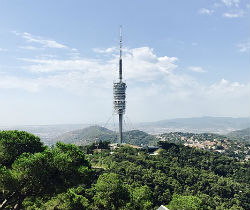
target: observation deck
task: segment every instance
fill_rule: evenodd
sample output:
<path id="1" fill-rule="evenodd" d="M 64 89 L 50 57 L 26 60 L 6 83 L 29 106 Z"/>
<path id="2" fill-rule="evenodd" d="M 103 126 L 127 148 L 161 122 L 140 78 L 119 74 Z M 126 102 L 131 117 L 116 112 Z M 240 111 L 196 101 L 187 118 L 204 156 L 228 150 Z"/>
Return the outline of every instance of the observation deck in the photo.
<path id="1" fill-rule="evenodd" d="M 126 83 L 122 82 L 117 82 L 119 83 L 113 83 L 113 89 L 114 99 L 113 103 L 115 112 L 118 114 L 123 114 L 125 113 L 126 105 L 126 86 L 127 88 Z"/>

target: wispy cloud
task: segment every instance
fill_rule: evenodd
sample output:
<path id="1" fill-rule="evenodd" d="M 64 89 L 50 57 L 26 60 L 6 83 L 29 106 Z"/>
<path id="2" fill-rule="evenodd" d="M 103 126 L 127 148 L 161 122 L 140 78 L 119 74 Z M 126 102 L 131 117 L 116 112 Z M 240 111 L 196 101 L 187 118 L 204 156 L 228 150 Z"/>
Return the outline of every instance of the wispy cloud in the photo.
<path id="1" fill-rule="evenodd" d="M 230 7 L 234 6 L 237 7 L 239 6 L 240 0 L 221 0 L 221 1 L 225 6 Z"/>
<path id="2" fill-rule="evenodd" d="M 41 49 L 33 46 L 32 46 L 19 46 L 20 49 L 31 50 L 38 50 Z"/>
<path id="3" fill-rule="evenodd" d="M 231 93 L 235 92 L 235 95 L 233 96 L 237 97 L 236 93 L 238 92 L 239 95 L 245 94 L 245 93 L 249 92 L 249 90 L 245 89 L 249 87 L 249 84 L 241 84 L 238 82 L 231 82 L 223 78 L 217 83 L 215 83 L 209 86 L 207 94 L 208 93 L 212 93 L 216 92 L 225 93 Z"/>
<path id="4" fill-rule="evenodd" d="M 214 10 L 209 9 L 205 8 L 201 8 L 198 12 L 199 14 L 206 15 L 212 15 L 214 12 Z"/>
<path id="5" fill-rule="evenodd" d="M 69 86 L 76 88 L 78 86 L 80 91 L 84 91 L 83 84 L 89 84 L 86 86 L 94 88 L 98 84 L 103 86 L 103 88 L 110 86 L 113 80 L 117 78 L 115 71 L 118 67 L 118 55 L 111 55 L 109 59 L 91 59 L 87 58 L 71 59 L 58 59 L 47 57 L 37 59 L 23 58 L 19 59 L 27 64 L 21 68 L 25 71 L 30 71 L 33 75 L 33 79 L 19 79 L 27 82 L 16 82 L 16 86 L 10 85 L 9 87 L 14 88 L 19 85 L 22 89 L 27 83 L 26 91 L 30 85 L 32 91 L 40 89 L 48 85 L 55 87 L 57 83 L 59 88 L 66 88 L 60 81 L 64 81 L 68 80 L 67 85 L 67 89 L 73 89 Z M 177 67 L 178 58 L 166 56 L 159 57 L 154 54 L 153 49 L 146 47 L 140 47 L 142 48 L 127 49 L 124 53 L 123 60 L 124 58 L 124 72 L 125 78 L 129 80 L 131 83 L 135 82 L 144 83 L 157 81 L 158 79 L 167 81 L 174 85 L 178 86 L 188 80 L 186 76 L 184 77 L 175 75 L 174 71 Z M 9 82 L 4 84 L 0 87 L 8 87 Z M 109 50 L 103 50 L 108 54 L 109 54 Z M 36 88 L 29 83 L 34 83 Z M 10 80 L 7 76 L 5 79 Z"/>
<path id="6" fill-rule="evenodd" d="M 64 48 L 68 48 L 67 46 L 57 42 L 57 41 L 49 39 L 45 39 L 45 38 L 39 36 L 35 36 L 29 33 L 25 32 L 21 33 L 14 31 L 12 32 L 18 36 L 20 36 L 28 42 L 33 43 L 37 43 L 42 45 L 42 47 L 49 48 L 57 48 L 61 49 Z"/>
<path id="7" fill-rule="evenodd" d="M 4 75 L 5 74 L 0 74 L 0 78 L 1 82 L 0 84 L 0 88 L 5 89 L 19 89 L 27 91 L 32 92 L 38 91 L 40 88 L 39 89 L 40 84 L 38 82 L 37 84 L 37 79 L 21 78 L 21 77 Z"/>
<path id="8" fill-rule="evenodd" d="M 250 46 L 250 41 L 248 40 L 249 41 L 239 43 L 237 46 L 240 52 L 249 52 Z"/>
<path id="9" fill-rule="evenodd" d="M 248 5 L 250 4 L 244 5 L 242 4 L 245 3 L 240 0 L 219 0 L 211 5 L 210 7 L 214 9 L 201 8 L 198 12 L 199 14 L 206 15 L 210 15 L 216 12 L 220 12 L 222 17 L 227 18 L 231 18 L 229 19 L 244 17 L 246 13 L 250 12 L 249 11 L 249 9 Z"/>
<path id="10" fill-rule="evenodd" d="M 223 13 L 223 17 L 228 18 L 239 18 L 244 16 L 244 12 L 242 11 L 238 11 L 236 12 L 229 12 Z"/>
<path id="11" fill-rule="evenodd" d="M 93 48 L 93 51 L 97 53 L 105 53 L 103 54 L 109 53 L 113 53 L 117 51 L 118 49 L 115 47 L 111 47 L 109 48 L 104 49 L 98 48 Z"/>
<path id="12" fill-rule="evenodd" d="M 199 66 L 191 66 L 189 67 L 188 68 L 188 69 L 194 72 L 203 73 L 207 72 L 201 67 Z"/>
<path id="13" fill-rule="evenodd" d="M 110 59 L 91 59 L 87 58 L 69 59 L 55 59 L 51 58 L 35 59 L 19 58 L 28 64 L 22 68 L 30 71 L 34 73 L 52 73 L 59 72 L 57 73 L 75 72 L 79 72 L 83 74 L 86 79 L 100 78 L 101 81 L 109 81 L 111 82 L 113 78 L 114 80 L 113 71 L 118 68 L 118 59 L 117 55 L 111 55 Z M 175 57 L 170 57 L 166 56 L 158 57 L 153 53 L 153 49 L 146 47 L 140 47 L 142 48 L 127 49 L 124 53 L 123 58 L 126 78 L 132 80 L 149 81 L 153 81 L 157 78 L 164 78 L 168 76 L 173 70 L 177 68 L 176 62 L 179 60 Z M 109 54 L 109 50 L 105 50 L 106 53 Z"/>
<path id="14" fill-rule="evenodd" d="M 78 49 L 74 48 L 72 48 L 71 51 L 76 53 L 77 51 L 78 53 Z"/>
<path id="15" fill-rule="evenodd" d="M 5 48 L 0 48 L 0 52 L 5 52 L 9 50 Z"/>

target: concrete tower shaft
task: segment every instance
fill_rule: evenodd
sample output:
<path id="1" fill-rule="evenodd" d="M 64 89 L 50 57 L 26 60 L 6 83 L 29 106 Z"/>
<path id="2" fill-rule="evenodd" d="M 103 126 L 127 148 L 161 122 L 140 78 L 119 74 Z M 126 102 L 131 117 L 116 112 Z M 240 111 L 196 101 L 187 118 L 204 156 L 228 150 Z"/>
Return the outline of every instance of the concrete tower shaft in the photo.
<path id="1" fill-rule="evenodd" d="M 113 85 L 113 89 L 114 99 L 113 103 L 114 107 L 115 113 L 119 115 L 119 144 L 121 144 L 123 143 L 122 136 L 122 128 L 123 118 L 123 114 L 125 114 L 126 104 L 126 82 L 125 84 L 122 80 L 122 35 L 121 26 L 120 28 L 120 49 L 119 68 L 119 82 L 115 82 Z"/>

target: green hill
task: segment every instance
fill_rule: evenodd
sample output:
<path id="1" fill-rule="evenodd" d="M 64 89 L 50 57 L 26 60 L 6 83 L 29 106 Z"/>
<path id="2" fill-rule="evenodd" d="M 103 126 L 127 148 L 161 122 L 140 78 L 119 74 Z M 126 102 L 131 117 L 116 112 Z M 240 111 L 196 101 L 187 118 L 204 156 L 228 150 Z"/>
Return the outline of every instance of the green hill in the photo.
<path id="1" fill-rule="evenodd" d="M 244 128 L 246 129 L 237 130 L 229 133 L 228 136 L 232 138 L 237 138 L 239 140 L 244 140 L 249 141 L 250 139 L 250 128 Z"/>
<path id="2" fill-rule="evenodd" d="M 118 142 L 117 141 L 118 137 L 117 133 L 106 128 L 98 126 L 92 126 L 85 128 L 72 131 L 65 133 L 53 139 L 53 142 L 59 141 L 67 143 L 73 143 L 77 145 L 86 145 L 92 143 L 96 141 L 108 141 L 112 143 Z M 152 145 L 156 143 L 156 138 L 152 135 L 148 134 L 145 132 L 137 130 L 132 130 L 123 133 L 124 141 L 126 143 L 128 143 L 136 145 Z"/>
<path id="3" fill-rule="evenodd" d="M 114 141 L 115 137 L 115 133 L 112 131 L 103 127 L 97 126 L 92 126 L 82 129 L 80 129 L 68 132 L 65 133 L 53 139 L 54 143 L 55 141 L 59 141 L 67 143 L 73 143 L 79 145 L 84 145 L 92 143 L 99 140 L 106 141 Z"/>

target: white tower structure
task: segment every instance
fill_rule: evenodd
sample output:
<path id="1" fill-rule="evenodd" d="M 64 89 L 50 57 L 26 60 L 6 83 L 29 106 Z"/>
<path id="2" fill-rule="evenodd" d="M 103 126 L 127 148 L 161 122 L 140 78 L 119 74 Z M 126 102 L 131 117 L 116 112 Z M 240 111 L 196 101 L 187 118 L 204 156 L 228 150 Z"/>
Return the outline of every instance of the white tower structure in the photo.
<path id="1" fill-rule="evenodd" d="M 125 114 L 126 102 L 126 82 L 125 84 L 122 80 L 122 29 L 120 26 L 120 48 L 119 67 L 119 82 L 114 82 L 113 84 L 113 88 L 114 100 L 113 102 L 115 113 L 119 115 L 119 139 L 118 143 L 121 144 L 123 143 L 123 137 L 122 133 L 123 127 L 123 115 Z"/>

